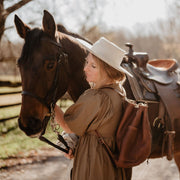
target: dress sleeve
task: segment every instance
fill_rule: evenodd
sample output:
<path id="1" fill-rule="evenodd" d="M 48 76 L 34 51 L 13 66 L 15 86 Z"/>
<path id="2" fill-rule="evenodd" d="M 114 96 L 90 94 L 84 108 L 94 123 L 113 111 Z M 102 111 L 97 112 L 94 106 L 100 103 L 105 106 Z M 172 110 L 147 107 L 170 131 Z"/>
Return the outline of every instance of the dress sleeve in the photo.
<path id="1" fill-rule="evenodd" d="M 93 89 L 88 89 L 84 94 L 80 96 L 76 103 L 69 107 L 65 113 L 64 116 L 65 121 L 70 129 L 76 134 L 80 136 L 82 136 L 86 131 L 88 127 L 91 123 L 93 120 L 97 119 L 99 111 L 101 106 L 102 100 L 102 94 L 101 94 L 97 91 Z"/>

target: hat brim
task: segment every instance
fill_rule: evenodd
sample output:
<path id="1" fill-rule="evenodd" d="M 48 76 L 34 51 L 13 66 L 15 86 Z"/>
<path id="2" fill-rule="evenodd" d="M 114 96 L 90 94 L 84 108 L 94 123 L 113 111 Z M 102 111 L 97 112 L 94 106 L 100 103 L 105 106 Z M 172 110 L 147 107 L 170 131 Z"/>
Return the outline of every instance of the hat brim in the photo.
<path id="1" fill-rule="evenodd" d="M 85 41 L 77 38 L 76 39 L 86 50 L 100 59 L 115 69 L 128 75 L 132 77 L 134 76 L 125 69 L 119 65 L 119 67 L 114 67 L 106 61 L 95 52 L 92 50 L 92 46 L 94 46 Z"/>

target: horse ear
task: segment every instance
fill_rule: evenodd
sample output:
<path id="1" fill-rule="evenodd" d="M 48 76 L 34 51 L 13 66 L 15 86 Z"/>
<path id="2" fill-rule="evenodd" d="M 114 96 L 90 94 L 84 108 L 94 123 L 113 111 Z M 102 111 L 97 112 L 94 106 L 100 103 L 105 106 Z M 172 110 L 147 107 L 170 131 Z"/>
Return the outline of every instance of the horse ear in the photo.
<path id="1" fill-rule="evenodd" d="M 52 37 L 55 37 L 56 25 L 53 17 L 48 11 L 44 10 L 43 23 L 42 21 L 44 32 L 45 32 Z"/>
<path id="2" fill-rule="evenodd" d="M 30 29 L 30 27 L 29 27 L 25 24 L 24 24 L 20 18 L 16 15 L 15 14 L 14 20 L 14 24 L 15 22 L 16 29 L 20 37 L 23 37 L 21 38 L 25 39 L 27 33 Z"/>

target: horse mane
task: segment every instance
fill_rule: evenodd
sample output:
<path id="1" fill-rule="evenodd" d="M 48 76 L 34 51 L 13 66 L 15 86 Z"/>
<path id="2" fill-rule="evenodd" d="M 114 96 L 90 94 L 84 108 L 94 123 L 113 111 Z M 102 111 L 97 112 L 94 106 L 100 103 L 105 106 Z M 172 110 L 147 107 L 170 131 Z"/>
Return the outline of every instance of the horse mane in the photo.
<path id="1" fill-rule="evenodd" d="M 83 37 L 78 34 L 68 31 L 62 24 L 57 24 L 57 30 L 62 33 L 69 35 L 73 37 L 81 39 L 89 43 L 90 44 L 92 44 L 90 41 Z"/>

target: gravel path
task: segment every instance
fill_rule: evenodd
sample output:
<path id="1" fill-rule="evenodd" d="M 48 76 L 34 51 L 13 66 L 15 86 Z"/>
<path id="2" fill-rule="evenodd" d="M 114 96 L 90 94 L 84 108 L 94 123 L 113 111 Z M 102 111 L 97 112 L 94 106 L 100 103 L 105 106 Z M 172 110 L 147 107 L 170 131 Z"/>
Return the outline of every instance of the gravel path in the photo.
<path id="1" fill-rule="evenodd" d="M 10 168 L 6 170 L 2 170 L 0 173 L 0 179 L 5 180 L 66 180 L 68 176 L 68 166 L 70 165 L 70 161 L 61 156 L 62 157 L 52 157 L 48 158 L 45 162 L 34 163 L 25 165 L 19 165 L 12 168 Z"/>
<path id="2" fill-rule="evenodd" d="M 53 155 L 54 156 L 49 156 L 49 157 L 38 162 L 37 161 L 29 164 L 18 165 L 5 169 L 0 170 L 0 180 L 69 180 L 69 175 L 71 167 L 73 162 L 65 158 L 62 153 L 58 152 Z M 134 168 L 133 169 L 133 176 L 132 180 L 177 180 L 179 179 L 179 175 L 178 170 L 174 162 L 175 161 L 167 161 L 166 158 L 161 158 L 157 159 L 151 159 L 149 160 L 149 164 L 147 164 L 147 162 L 142 163 L 141 165 Z"/>
<path id="3" fill-rule="evenodd" d="M 149 159 L 149 163 L 145 162 L 138 166 L 134 168 L 133 169 L 133 176 L 132 180 L 179 180 L 179 174 L 178 169 L 174 161 L 175 160 L 169 161 L 164 157 L 164 158 L 153 159 Z"/>

